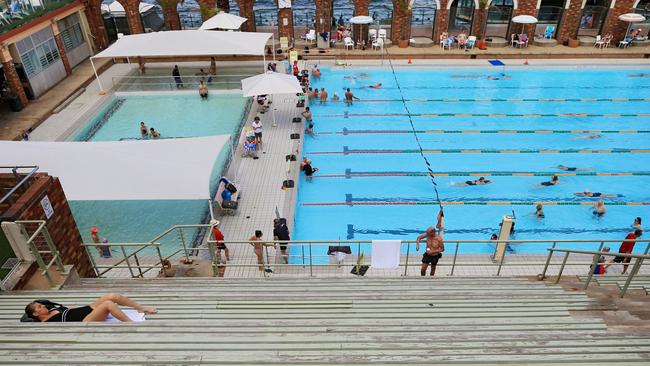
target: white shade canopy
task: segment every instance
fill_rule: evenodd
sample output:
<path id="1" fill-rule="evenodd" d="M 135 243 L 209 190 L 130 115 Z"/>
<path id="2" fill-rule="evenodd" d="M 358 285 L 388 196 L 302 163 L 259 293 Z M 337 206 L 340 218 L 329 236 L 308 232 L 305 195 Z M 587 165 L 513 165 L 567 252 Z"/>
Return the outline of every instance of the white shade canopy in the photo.
<path id="1" fill-rule="evenodd" d="M 122 5 L 119 1 L 114 1 L 114 2 L 110 4 L 107 8 L 109 12 L 114 13 L 124 13 L 125 11 L 124 7 Z M 139 5 L 139 11 L 140 13 L 144 13 L 154 7 L 154 5 L 142 2 L 140 2 Z"/>
<path id="2" fill-rule="evenodd" d="M 241 80 L 243 95 L 247 97 L 259 95 L 276 94 L 287 94 L 302 93 L 302 88 L 296 77 L 292 75 L 284 74 L 270 71 L 263 74 L 258 75 Z"/>
<path id="3" fill-rule="evenodd" d="M 520 15 L 512 18 L 513 23 L 524 24 L 534 24 L 538 22 L 538 19 L 532 16 L 528 15 Z"/>
<path id="4" fill-rule="evenodd" d="M 234 15 L 221 11 L 219 13 L 204 22 L 199 29 L 201 30 L 224 29 L 228 29 L 232 30 L 239 29 L 244 22 L 248 19 Z"/>
<path id="5" fill-rule="evenodd" d="M 229 140 L 229 135 L 205 137 L 152 140 L 97 142 L 38 142 L 0 141 L 0 165 L 6 166 L 25 165 L 38 165 L 40 171 L 59 177 L 68 200 L 135 200 L 158 199 L 210 199 L 210 182 L 212 170 L 219 155 Z"/>
<path id="6" fill-rule="evenodd" d="M 348 21 L 352 24 L 370 24 L 373 22 L 373 18 L 369 16 L 356 16 L 352 18 Z"/>
<path id="7" fill-rule="evenodd" d="M 636 22 L 642 22 L 646 20 L 646 19 L 643 15 L 635 13 L 627 13 L 619 16 L 618 19 L 622 21 L 627 22 L 633 23 Z"/>
<path id="8" fill-rule="evenodd" d="M 92 57 L 91 58 L 133 57 L 142 56 L 201 56 L 224 55 L 263 55 L 267 41 L 271 37 L 271 33 L 212 31 L 208 32 L 200 30 L 184 30 L 180 31 L 168 31 L 147 33 L 123 36 L 107 49 Z"/>

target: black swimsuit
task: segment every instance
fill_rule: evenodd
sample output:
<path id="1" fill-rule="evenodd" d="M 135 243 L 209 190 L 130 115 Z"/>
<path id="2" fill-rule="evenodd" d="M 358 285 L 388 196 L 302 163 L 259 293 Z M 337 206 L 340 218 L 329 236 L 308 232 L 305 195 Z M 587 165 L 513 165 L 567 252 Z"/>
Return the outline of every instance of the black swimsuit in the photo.
<path id="1" fill-rule="evenodd" d="M 46 322 L 81 322 L 86 316 L 90 314 L 93 310 L 90 306 L 85 306 L 76 308 L 69 309 L 67 308 L 55 315 L 46 320 Z"/>

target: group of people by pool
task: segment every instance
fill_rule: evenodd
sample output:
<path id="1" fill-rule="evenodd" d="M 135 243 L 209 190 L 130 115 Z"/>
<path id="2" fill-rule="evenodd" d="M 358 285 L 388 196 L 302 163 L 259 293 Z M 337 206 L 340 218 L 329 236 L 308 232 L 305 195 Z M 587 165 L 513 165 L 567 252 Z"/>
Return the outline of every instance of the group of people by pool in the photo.
<path id="1" fill-rule="evenodd" d="M 148 129 L 144 121 L 140 121 L 140 130 L 141 138 L 144 139 L 157 139 L 161 137 L 160 133 L 152 127 Z"/>

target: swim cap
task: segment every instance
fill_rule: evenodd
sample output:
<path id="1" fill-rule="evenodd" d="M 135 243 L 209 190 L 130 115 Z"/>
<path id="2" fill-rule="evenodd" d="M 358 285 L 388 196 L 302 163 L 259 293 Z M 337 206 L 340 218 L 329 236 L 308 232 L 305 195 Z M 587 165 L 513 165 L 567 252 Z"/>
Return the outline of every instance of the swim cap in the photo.
<path id="1" fill-rule="evenodd" d="M 90 231 L 92 233 L 97 233 L 98 231 L 98 229 L 96 227 L 92 227 Z"/>

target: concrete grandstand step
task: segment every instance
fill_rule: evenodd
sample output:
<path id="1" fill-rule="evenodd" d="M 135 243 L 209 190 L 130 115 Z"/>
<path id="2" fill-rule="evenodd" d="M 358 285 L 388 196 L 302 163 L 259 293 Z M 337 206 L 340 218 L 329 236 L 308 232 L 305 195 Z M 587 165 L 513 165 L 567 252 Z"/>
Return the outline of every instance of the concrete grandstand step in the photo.
<path id="1" fill-rule="evenodd" d="M 30 291 L 6 293 L 0 296 L 0 364 L 194 364 L 259 364 L 296 365 L 311 364 L 334 365 L 365 364 L 461 364 L 488 365 L 505 363 L 563 365 L 568 363 L 585 364 L 632 364 L 650 361 L 650 335 L 624 336 L 608 334 L 607 324 L 601 319 L 589 316 L 593 311 L 616 310 L 614 302 L 593 299 L 578 291 L 568 291 L 540 282 L 519 278 L 479 278 L 468 279 L 364 279 L 234 280 L 212 279 L 84 279 L 80 284 L 57 291 Z M 120 292 L 144 304 L 155 306 L 160 310 L 141 323 L 18 323 L 25 304 L 36 298 L 45 298 L 71 306 L 86 305 L 107 292 Z"/>

